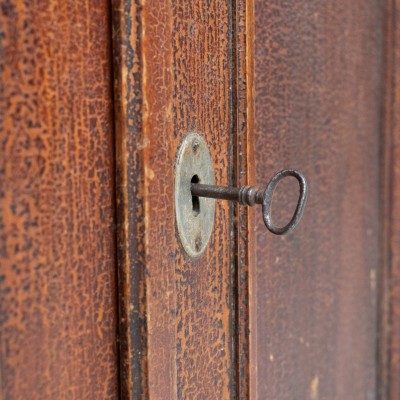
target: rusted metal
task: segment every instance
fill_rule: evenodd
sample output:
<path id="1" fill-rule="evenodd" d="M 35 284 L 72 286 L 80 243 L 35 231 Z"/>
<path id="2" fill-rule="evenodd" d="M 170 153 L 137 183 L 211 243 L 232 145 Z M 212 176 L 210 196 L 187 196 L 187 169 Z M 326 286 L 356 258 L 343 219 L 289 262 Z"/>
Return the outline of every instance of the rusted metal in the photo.
<path id="1" fill-rule="evenodd" d="M 256 204 L 262 204 L 262 212 L 264 223 L 269 231 L 277 235 L 282 235 L 293 231 L 300 221 L 302 217 L 307 199 L 308 191 L 308 186 L 305 176 L 300 172 L 293 169 L 285 169 L 275 174 L 268 184 L 264 191 L 252 186 L 230 187 L 219 186 L 196 183 L 191 183 L 191 190 L 192 196 L 202 197 L 226 200 L 236 201 L 243 205 L 252 206 Z M 274 189 L 283 178 L 290 176 L 295 178 L 299 181 L 300 193 L 296 209 L 289 223 L 283 227 L 278 227 L 273 224 L 271 214 L 271 206 Z"/>

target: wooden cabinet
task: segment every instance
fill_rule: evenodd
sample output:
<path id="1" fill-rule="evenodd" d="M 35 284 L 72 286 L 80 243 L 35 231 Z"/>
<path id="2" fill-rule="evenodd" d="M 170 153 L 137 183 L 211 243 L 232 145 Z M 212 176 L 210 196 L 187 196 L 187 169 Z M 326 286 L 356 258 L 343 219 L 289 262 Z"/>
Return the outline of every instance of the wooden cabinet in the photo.
<path id="1" fill-rule="evenodd" d="M 400 154 L 398 68 L 400 31 L 397 22 L 399 2 L 355 1 L 288 2 L 280 0 L 192 1 L 98 1 L 80 2 L 47 0 L 37 3 L 7 0 L 0 7 L 0 399 L 169 399 L 348 400 L 367 399 L 394 400 L 400 398 L 400 294 Z M 175 155 L 184 135 L 197 131 L 209 146 L 217 184 L 229 186 L 256 184 L 263 188 L 276 171 L 289 167 L 301 170 L 309 181 L 308 206 L 297 230 L 286 236 L 274 236 L 266 230 L 259 210 L 217 200 L 213 233 L 204 255 L 193 260 L 180 247 L 175 221 L 174 198 Z M 292 215 L 297 196 L 297 184 L 288 179 L 279 184 L 274 197 L 273 216 L 282 226 Z"/>

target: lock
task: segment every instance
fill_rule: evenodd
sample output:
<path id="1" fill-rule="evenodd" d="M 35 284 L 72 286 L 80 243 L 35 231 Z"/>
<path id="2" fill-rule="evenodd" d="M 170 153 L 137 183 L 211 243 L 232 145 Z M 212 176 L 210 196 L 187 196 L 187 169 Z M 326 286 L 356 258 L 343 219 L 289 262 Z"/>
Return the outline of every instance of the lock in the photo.
<path id="1" fill-rule="evenodd" d="M 292 169 L 285 169 L 275 174 L 263 191 L 251 186 L 227 187 L 214 185 L 215 178 L 210 153 L 203 138 L 193 131 L 184 138 L 177 152 L 175 171 L 175 208 L 177 229 L 181 244 L 187 253 L 194 258 L 201 255 L 207 245 L 211 235 L 214 223 L 215 206 L 214 199 L 234 201 L 247 206 L 262 205 L 262 215 L 264 223 L 268 230 L 276 235 L 282 235 L 293 231 L 302 218 L 308 194 L 308 185 L 305 176 L 299 171 Z M 291 219 L 285 226 L 281 227 L 274 225 L 271 214 L 271 209 L 273 194 L 276 187 L 281 180 L 290 176 L 295 178 L 299 185 L 299 197 L 295 211 Z"/>
<path id="2" fill-rule="evenodd" d="M 179 241 L 186 253 L 193 258 L 199 257 L 204 251 L 208 244 L 213 230 L 215 214 L 215 199 L 192 195 L 191 190 L 191 184 L 201 184 L 214 185 L 215 181 L 215 177 L 210 153 L 206 142 L 200 135 L 194 132 L 189 132 L 183 139 L 177 151 L 175 162 L 175 185 L 174 189 L 175 197 L 175 213 L 176 225 Z"/>

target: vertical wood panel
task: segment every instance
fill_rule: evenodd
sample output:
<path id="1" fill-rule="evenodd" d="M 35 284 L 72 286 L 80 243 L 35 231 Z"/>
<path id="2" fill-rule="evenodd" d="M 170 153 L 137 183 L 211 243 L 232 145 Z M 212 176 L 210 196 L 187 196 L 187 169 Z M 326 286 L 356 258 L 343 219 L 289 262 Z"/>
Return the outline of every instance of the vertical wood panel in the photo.
<path id="1" fill-rule="evenodd" d="M 295 232 L 285 238 L 269 235 L 261 221 L 257 229 L 255 287 L 256 316 L 250 325 L 257 345 L 257 391 L 255 399 L 373 399 L 376 395 L 376 307 L 380 244 L 380 133 L 383 5 L 377 1 L 347 1 L 293 2 L 256 0 L 255 5 L 255 91 L 255 131 L 256 173 L 259 184 L 266 182 L 275 171 L 288 167 L 296 168 L 304 172 L 309 181 L 310 189 L 308 204 L 303 219 Z M 288 182 L 278 186 L 274 211 L 275 218 L 282 223 L 291 216 L 297 190 Z"/>
<path id="2" fill-rule="evenodd" d="M 0 371 L 1 399 L 118 399 L 118 369 L 116 340 L 117 316 L 116 302 L 113 182 L 113 139 L 109 10 L 107 1 L 85 2 L 47 0 L 38 2 L 4 1 L 0 7 L 0 109 L 0 352 L 1 360 Z"/>
<path id="3" fill-rule="evenodd" d="M 204 137 L 209 145 L 218 184 L 232 184 L 234 179 L 234 147 L 233 134 L 236 130 L 236 113 L 232 113 L 238 95 L 233 86 L 236 81 L 234 36 L 232 28 L 236 12 L 234 3 L 219 1 L 149 1 L 145 2 L 115 1 L 113 5 L 117 153 L 117 196 L 120 245 L 119 249 L 121 333 L 121 359 L 124 372 L 122 379 L 123 394 L 138 398 L 234 398 L 237 390 L 236 353 L 238 348 L 235 344 L 236 329 L 234 292 L 236 288 L 236 266 L 232 236 L 233 209 L 225 202 L 217 202 L 214 231 L 206 253 L 198 260 L 190 260 L 182 252 L 176 239 L 173 192 L 175 154 L 182 137 L 190 131 L 196 131 Z M 245 85 L 241 81 L 238 86 L 245 96 Z M 247 108 L 244 97 L 242 107 Z"/>
<path id="4" fill-rule="evenodd" d="M 142 81 L 143 70 L 142 65 L 142 9 L 138 1 L 115 0 L 112 6 L 113 36 L 114 90 L 114 102 L 116 149 L 116 186 L 117 240 L 119 319 L 119 328 L 121 393 L 123 398 L 134 399 L 148 398 L 147 343 L 146 307 L 147 306 L 145 279 L 146 260 L 145 251 L 145 215 L 144 170 L 142 150 L 142 120 L 143 104 Z"/>
<path id="5" fill-rule="evenodd" d="M 380 327 L 381 331 L 379 353 L 379 398 L 383 400 L 392 400 L 400 398 L 400 384 L 399 380 L 400 372 L 400 116 L 399 112 L 400 100 L 400 30 L 399 22 L 400 12 L 400 3 L 395 0 L 390 0 L 386 2 L 385 19 L 385 60 L 383 93 L 384 97 L 383 110 L 383 128 L 384 140 L 382 148 L 383 162 L 382 176 L 383 226 L 383 258 L 381 288 L 380 317 Z"/>
<path id="6" fill-rule="evenodd" d="M 246 1 L 236 0 L 234 9 L 235 13 L 233 29 L 234 47 L 234 86 L 235 94 L 232 109 L 234 125 L 233 136 L 235 154 L 234 182 L 235 186 L 250 185 L 255 183 L 254 158 L 254 132 L 253 128 L 254 114 L 253 84 L 254 70 L 253 60 L 254 42 L 254 6 L 251 0 Z M 236 332 L 237 372 L 237 399 L 248 399 L 251 391 L 250 386 L 253 382 L 255 374 L 250 374 L 250 366 L 255 360 L 256 352 L 252 351 L 249 332 L 251 295 L 250 278 L 254 264 L 254 220 L 255 210 L 248 207 L 236 205 L 235 210 L 236 229 L 235 234 L 236 289 L 235 293 L 236 311 Z"/>

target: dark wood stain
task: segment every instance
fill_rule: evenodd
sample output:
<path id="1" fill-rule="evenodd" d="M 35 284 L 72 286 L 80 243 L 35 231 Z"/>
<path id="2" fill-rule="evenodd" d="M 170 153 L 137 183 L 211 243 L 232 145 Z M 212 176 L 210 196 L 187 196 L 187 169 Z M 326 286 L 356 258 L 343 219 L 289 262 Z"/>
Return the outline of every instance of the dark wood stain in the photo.
<path id="1" fill-rule="evenodd" d="M 398 399 L 400 395 L 400 156 L 398 67 L 400 60 L 399 0 L 292 2 L 277 0 L 220 1 L 214 0 L 123 0 L 78 2 L 46 0 L 34 3 L 6 0 L 0 6 L 0 399 L 11 399 L 311 399 Z M 275 171 L 288 167 L 299 168 L 309 179 L 310 195 L 304 218 L 294 233 L 284 237 L 271 236 L 259 218 L 260 211 L 217 201 L 214 233 L 205 255 L 193 261 L 184 255 L 178 243 L 174 212 L 174 163 L 177 146 L 189 130 L 203 134 L 211 150 L 218 185 L 266 184 Z M 283 224 L 293 212 L 297 191 L 290 180 L 280 183 L 275 196 L 274 218 Z"/>
<path id="2" fill-rule="evenodd" d="M 122 398 L 136 399 L 147 398 L 148 394 L 147 380 L 146 301 L 145 275 L 146 271 L 145 241 L 144 164 L 141 148 L 142 115 L 143 109 L 142 78 L 142 55 L 141 36 L 142 26 L 141 7 L 137 1 L 124 1 L 114 0 L 112 9 L 113 31 L 114 89 L 114 101 L 116 141 L 116 206 L 118 227 L 117 231 L 118 287 L 119 309 L 119 340 L 120 348 L 121 392 Z"/>
<path id="3" fill-rule="evenodd" d="M 381 94 L 383 4 L 375 1 L 295 2 L 255 0 L 255 151 L 257 180 L 260 185 L 266 183 L 275 171 L 288 167 L 298 168 L 308 177 L 310 188 L 309 200 L 303 219 L 295 232 L 285 238 L 269 235 L 261 221 L 256 227 L 256 269 L 251 279 L 254 283 L 253 300 L 256 313 L 251 322 L 251 340 L 255 342 L 257 355 L 254 399 L 374 399 L 376 394 L 377 276 L 380 265 L 380 204 L 379 185 L 381 128 L 380 124 Z M 287 220 L 292 213 L 296 192 L 288 182 L 277 188 L 274 216 L 280 221 Z"/>
<path id="4" fill-rule="evenodd" d="M 239 46 L 245 57 L 246 39 L 244 31 L 237 47 L 231 42 L 237 38 L 232 31 L 237 5 L 215 1 L 147 2 L 142 5 L 131 2 L 115 1 L 113 6 L 117 156 L 117 205 L 119 239 L 118 262 L 120 274 L 120 312 L 122 395 L 137 398 L 199 399 L 234 398 L 237 392 L 237 353 L 240 349 L 234 345 L 236 339 L 235 296 L 236 268 L 234 244 L 231 239 L 233 209 L 225 202 L 217 202 L 214 233 L 206 253 L 198 260 L 190 260 L 183 254 L 176 238 L 173 196 L 175 154 L 182 137 L 190 131 L 195 131 L 204 136 L 211 150 L 217 184 L 233 184 L 235 165 L 233 131 L 238 132 L 232 106 L 237 104 L 233 83 L 242 91 L 241 107 L 246 108 L 246 84 L 239 80 L 247 74 L 244 66 L 238 75 L 233 71 Z M 243 382 L 247 381 L 248 355 L 244 354 Z M 240 128 L 241 135 L 246 135 L 244 114 Z M 245 30 L 244 16 L 238 24 Z M 241 335 L 248 335 L 243 324 Z M 242 313 L 247 312 L 243 304 Z"/>
<path id="5" fill-rule="evenodd" d="M 83 3 L 71 1 L 22 2 L 10 0 L 0 3 L 0 106 L 1 110 L 0 131 L 0 370 L 1 399 L 118 399 L 117 329 L 114 206 L 113 130 L 109 9 L 107 0 Z"/>
<path id="6" fill-rule="evenodd" d="M 400 103 L 399 80 L 400 50 L 399 46 L 400 40 L 399 11 L 400 3 L 396 0 L 386 1 L 385 16 L 385 57 L 383 95 L 384 96 L 382 125 L 383 129 L 383 143 L 381 149 L 381 153 L 383 157 L 381 196 L 383 207 L 381 216 L 383 233 L 382 242 L 382 268 L 379 315 L 380 330 L 379 343 L 379 368 L 378 381 L 379 387 L 378 398 L 382 400 L 394 400 L 400 398 L 400 290 L 400 135 L 400 118 L 399 111 Z"/>
<path id="7" fill-rule="evenodd" d="M 254 138 L 253 122 L 254 118 L 253 111 L 253 82 L 254 68 L 253 64 L 254 36 L 253 1 L 245 1 L 237 0 L 233 12 L 233 67 L 234 91 L 232 108 L 233 118 L 234 178 L 232 184 L 239 186 L 253 184 L 255 180 L 253 142 Z M 250 371 L 250 366 L 256 356 L 250 349 L 249 325 L 250 321 L 250 282 L 249 277 L 254 266 L 254 216 L 256 210 L 236 205 L 234 209 L 235 225 L 235 244 L 234 253 L 236 266 L 235 271 L 235 294 L 236 318 L 235 322 L 236 354 L 236 363 L 237 367 L 236 376 L 236 399 L 248 399 L 250 395 L 250 386 L 252 378 Z"/>

